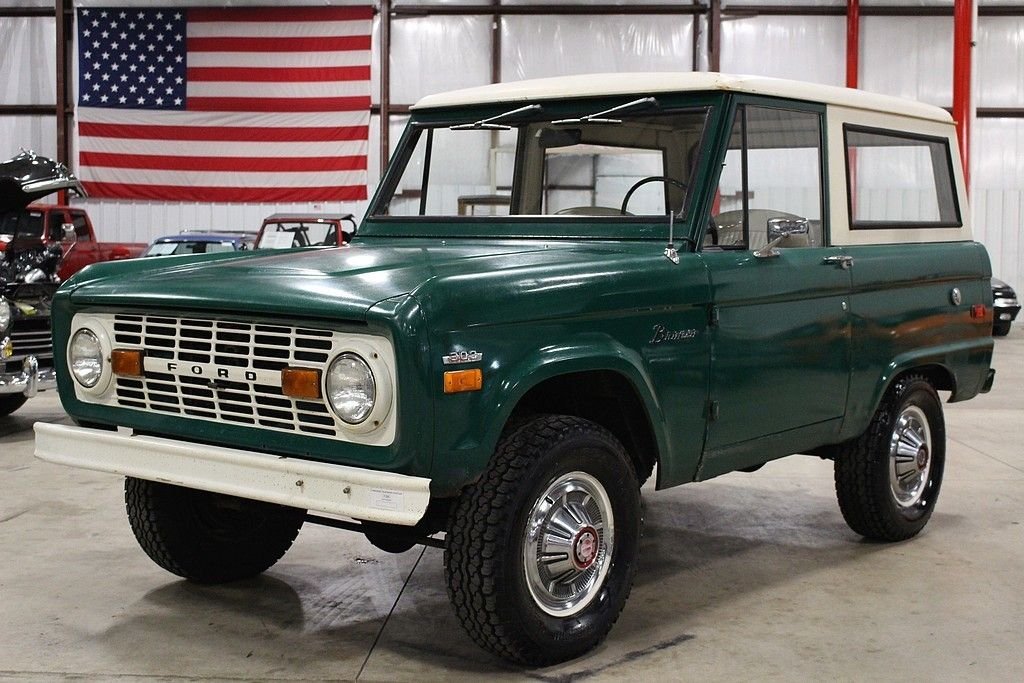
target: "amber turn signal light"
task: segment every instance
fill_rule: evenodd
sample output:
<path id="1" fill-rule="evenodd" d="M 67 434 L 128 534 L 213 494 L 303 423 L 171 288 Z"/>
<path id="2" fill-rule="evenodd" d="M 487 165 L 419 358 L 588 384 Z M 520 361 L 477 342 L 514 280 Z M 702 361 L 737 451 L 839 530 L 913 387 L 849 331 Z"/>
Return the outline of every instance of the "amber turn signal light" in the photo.
<path id="1" fill-rule="evenodd" d="M 444 392 L 449 394 L 472 391 L 479 391 L 482 387 L 482 371 L 479 369 L 471 369 L 467 370 L 451 371 L 444 373 Z"/>
<path id="2" fill-rule="evenodd" d="M 315 369 L 288 367 L 281 370 L 282 390 L 283 394 L 292 398 L 303 399 L 321 399 L 321 375 L 319 370 Z"/>
<path id="3" fill-rule="evenodd" d="M 144 373 L 143 366 L 144 351 L 135 349 L 114 349 L 111 353 L 111 367 L 114 374 L 121 376 L 138 377 L 142 377 Z"/>

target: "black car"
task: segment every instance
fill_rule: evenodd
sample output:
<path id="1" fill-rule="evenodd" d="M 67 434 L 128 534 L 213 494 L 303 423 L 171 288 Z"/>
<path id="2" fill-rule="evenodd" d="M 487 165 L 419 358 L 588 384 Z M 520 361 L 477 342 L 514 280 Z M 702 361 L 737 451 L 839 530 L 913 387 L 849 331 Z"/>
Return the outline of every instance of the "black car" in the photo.
<path id="1" fill-rule="evenodd" d="M 1009 333 L 1012 322 L 1016 317 L 1021 308 L 1014 289 L 1004 282 L 994 277 L 992 281 L 994 314 L 993 331 L 993 336 L 1004 336 Z"/>
<path id="2" fill-rule="evenodd" d="M 12 230 L 10 241 L 0 240 L 0 417 L 12 413 L 37 392 L 56 388 L 50 322 L 50 302 L 59 284 L 57 273 L 63 254 L 59 245 L 45 245 L 36 240 L 19 239 L 18 230 Z M 84 191 L 78 181 L 63 164 L 30 152 L 23 152 L 16 157 L 0 163 L 0 224 L 6 224 L 3 218 L 11 212 L 18 212 L 34 200 L 62 189 L 68 189 L 84 196 Z"/>

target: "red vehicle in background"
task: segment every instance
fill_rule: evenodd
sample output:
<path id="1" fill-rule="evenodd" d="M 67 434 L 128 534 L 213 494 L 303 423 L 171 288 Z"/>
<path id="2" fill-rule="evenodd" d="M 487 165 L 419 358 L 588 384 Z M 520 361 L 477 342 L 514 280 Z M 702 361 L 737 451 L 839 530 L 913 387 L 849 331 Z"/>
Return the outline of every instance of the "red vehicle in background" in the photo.
<path id="1" fill-rule="evenodd" d="M 132 258 L 140 255 L 147 245 L 143 243 L 118 243 L 98 241 L 93 226 L 85 209 L 67 206 L 32 204 L 22 208 L 14 208 L 0 214 L 0 252 L 12 246 L 25 246 L 31 243 L 62 246 L 64 254 L 58 273 L 61 282 L 91 263 Z"/>

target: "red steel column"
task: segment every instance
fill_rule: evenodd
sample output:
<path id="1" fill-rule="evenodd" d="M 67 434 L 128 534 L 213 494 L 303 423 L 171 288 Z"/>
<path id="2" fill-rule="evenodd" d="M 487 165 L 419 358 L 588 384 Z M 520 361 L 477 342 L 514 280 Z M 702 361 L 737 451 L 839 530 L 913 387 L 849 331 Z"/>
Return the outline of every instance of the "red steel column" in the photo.
<path id="1" fill-rule="evenodd" d="M 390 155 L 390 123 L 391 105 L 390 82 L 391 28 L 391 0 L 381 0 L 379 9 L 380 23 L 380 144 L 380 177 L 383 178 L 384 172 L 387 167 Z"/>
<path id="2" fill-rule="evenodd" d="M 847 0 L 847 22 L 846 45 L 846 87 L 853 88 L 859 87 L 859 40 L 860 18 L 860 0 Z"/>
<path id="3" fill-rule="evenodd" d="M 954 49 L 953 72 L 953 99 L 952 116 L 956 120 L 959 145 L 964 172 L 966 186 L 970 188 L 969 169 L 970 126 L 972 114 L 972 63 L 974 8 L 974 0 L 954 0 Z"/>

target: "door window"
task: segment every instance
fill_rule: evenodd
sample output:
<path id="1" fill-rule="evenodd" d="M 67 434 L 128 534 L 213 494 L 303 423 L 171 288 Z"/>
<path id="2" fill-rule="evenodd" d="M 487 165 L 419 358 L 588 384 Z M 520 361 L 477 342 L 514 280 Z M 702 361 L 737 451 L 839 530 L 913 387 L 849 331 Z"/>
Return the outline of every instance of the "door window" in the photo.
<path id="1" fill-rule="evenodd" d="M 823 246 L 822 209 L 822 190 L 821 117 L 819 113 L 740 104 L 737 109 L 704 246 L 731 249 L 758 249 L 777 239 L 777 247 Z"/>
<path id="2" fill-rule="evenodd" d="M 77 241 L 91 241 L 92 235 L 89 229 L 86 218 L 83 214 L 77 213 L 72 213 L 72 224 L 74 225 Z"/>

